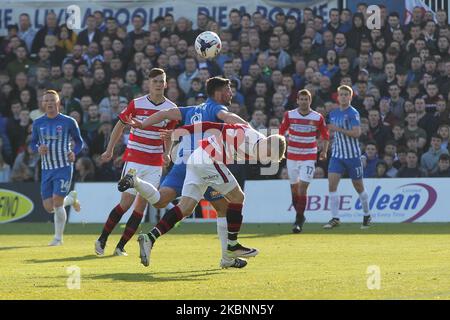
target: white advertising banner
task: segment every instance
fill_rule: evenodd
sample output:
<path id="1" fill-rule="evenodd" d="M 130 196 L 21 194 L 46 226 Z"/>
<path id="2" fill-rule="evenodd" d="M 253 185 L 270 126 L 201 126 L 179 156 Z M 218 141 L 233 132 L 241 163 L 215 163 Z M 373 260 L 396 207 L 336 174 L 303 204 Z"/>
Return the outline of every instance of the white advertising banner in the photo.
<path id="1" fill-rule="evenodd" d="M 450 179 L 444 178 L 424 178 L 422 179 L 365 179 L 364 183 L 369 196 L 369 204 L 374 223 L 429 222 L 450 222 L 450 197 L 447 190 L 450 185 Z M 245 181 L 245 202 L 243 212 L 245 223 L 293 223 L 295 219 L 295 211 L 291 203 L 290 186 L 288 180 L 269 180 L 265 181 Z M 78 193 L 82 208 L 80 213 L 71 212 L 69 223 L 104 223 L 113 207 L 120 202 L 121 193 L 117 191 L 117 183 L 77 183 L 74 188 Z M 326 179 L 319 179 L 312 182 L 309 189 L 308 203 L 305 214 L 308 222 L 323 223 L 328 221 L 331 217 L 328 190 L 328 183 Z M 343 222 L 361 222 L 363 213 L 358 196 L 349 179 L 343 179 L 338 188 L 338 192 L 340 199 L 340 217 Z M 130 214 L 125 214 L 121 221 L 125 224 Z M 200 221 L 204 219 L 194 219 Z"/>
<path id="2" fill-rule="evenodd" d="M 424 178 L 422 179 L 365 179 L 364 183 L 369 196 L 369 204 L 374 223 L 425 222 L 450 222 L 450 197 L 448 191 L 450 184 L 450 179 L 444 178 Z M 244 222 L 251 223 L 293 223 L 295 219 L 295 210 L 292 206 L 290 187 L 288 180 L 270 180 L 268 181 L 246 181 L 245 188 L 246 198 L 244 208 Z M 305 214 L 308 222 L 325 223 L 331 218 L 328 190 L 328 183 L 326 179 L 318 179 L 311 183 L 308 193 L 308 202 Z M 361 222 L 363 213 L 358 196 L 349 179 L 343 179 L 338 188 L 340 198 L 340 217 L 343 222 Z"/>
<path id="3" fill-rule="evenodd" d="M 282 12 L 288 15 L 292 15 L 301 20 L 301 10 L 308 6 L 317 14 L 328 20 L 328 10 L 337 6 L 337 0 L 229 0 L 225 1 L 217 0 L 146 0 L 125 0 L 121 1 L 115 0 L 106 1 L 102 0 L 97 1 L 87 0 L 74 1 L 60 0 L 41 1 L 33 0 L 3 0 L 0 9 L 0 35 L 6 34 L 7 25 L 18 23 L 20 14 L 25 13 L 30 14 L 33 29 L 38 29 L 43 26 L 47 12 L 54 11 L 60 24 L 64 23 L 69 16 L 66 11 L 69 6 L 77 5 L 80 9 L 80 15 L 73 18 L 80 19 L 81 29 L 85 28 L 86 17 L 97 10 L 102 11 L 105 17 L 115 17 L 120 23 L 131 28 L 131 18 L 135 15 L 142 15 L 146 26 L 157 17 L 170 13 L 176 18 L 185 17 L 196 23 L 197 14 L 203 12 L 218 22 L 221 27 L 225 27 L 229 24 L 228 13 L 232 8 L 236 8 L 243 12 L 251 13 L 259 11 L 273 22 L 277 13 Z"/>
<path id="4" fill-rule="evenodd" d="M 69 220 L 69 223 L 105 223 L 111 210 L 120 202 L 121 194 L 117 189 L 117 183 L 107 182 L 104 183 L 100 182 L 96 182 L 92 183 L 75 183 L 75 189 L 78 194 L 78 198 L 81 204 L 81 209 L 79 213 L 77 213 L 72 209 Z M 126 223 L 132 210 L 131 208 L 129 212 L 125 213 L 121 220 L 122 223 Z"/>

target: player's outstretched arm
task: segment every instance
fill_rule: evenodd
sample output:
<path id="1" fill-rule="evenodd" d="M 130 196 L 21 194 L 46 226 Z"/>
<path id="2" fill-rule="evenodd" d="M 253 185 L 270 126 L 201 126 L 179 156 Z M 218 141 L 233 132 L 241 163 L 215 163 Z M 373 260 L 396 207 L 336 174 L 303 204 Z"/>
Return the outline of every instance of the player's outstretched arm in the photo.
<path id="1" fill-rule="evenodd" d="M 182 116 L 181 112 L 178 107 L 159 111 L 148 117 L 148 118 L 141 122 L 133 118 L 132 121 L 131 121 L 127 123 L 136 128 L 140 128 L 142 129 L 156 124 L 161 122 L 165 120 L 180 121 L 182 120 Z"/>
<path id="2" fill-rule="evenodd" d="M 224 122 L 228 124 L 247 124 L 249 123 L 236 114 L 228 111 L 222 110 L 217 115 L 218 118 Z"/>

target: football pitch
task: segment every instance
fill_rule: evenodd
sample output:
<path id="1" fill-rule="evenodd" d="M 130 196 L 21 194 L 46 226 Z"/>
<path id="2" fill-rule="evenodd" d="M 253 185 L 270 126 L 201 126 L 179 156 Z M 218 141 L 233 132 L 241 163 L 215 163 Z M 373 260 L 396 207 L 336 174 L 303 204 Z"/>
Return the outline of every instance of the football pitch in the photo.
<path id="1" fill-rule="evenodd" d="M 260 250 L 259 256 L 249 259 L 249 263 L 245 269 L 219 269 L 220 252 L 215 223 L 192 224 L 184 223 L 170 233 L 159 239 L 154 248 L 150 268 L 143 267 L 139 262 L 136 235 L 127 246 L 128 257 L 115 257 L 111 255 L 123 229 L 119 228 L 110 236 L 104 257 L 97 257 L 94 252 L 94 243 L 102 226 L 98 224 L 88 225 L 69 224 L 66 228 L 65 245 L 60 247 L 46 247 L 52 236 L 53 224 L 26 224 L 16 223 L 0 225 L 0 299 L 282 299 L 450 299 L 450 224 L 377 224 L 368 230 L 360 230 L 357 224 L 343 224 L 335 230 L 325 231 L 317 224 L 306 224 L 304 233 L 299 235 L 290 234 L 291 226 L 284 224 L 248 224 L 243 226 L 240 240 L 244 245 L 253 246 Z M 73 285 L 74 270 L 79 270 L 80 276 L 79 288 L 69 289 L 67 284 Z M 143 224 L 139 229 L 147 231 L 151 225 Z"/>

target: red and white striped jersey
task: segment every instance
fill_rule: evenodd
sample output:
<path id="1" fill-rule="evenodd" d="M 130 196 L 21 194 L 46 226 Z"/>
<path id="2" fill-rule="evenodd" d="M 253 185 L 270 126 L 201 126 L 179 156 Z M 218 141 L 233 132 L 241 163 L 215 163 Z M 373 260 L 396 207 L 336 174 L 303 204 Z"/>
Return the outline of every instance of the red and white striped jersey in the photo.
<path id="1" fill-rule="evenodd" d="M 132 128 L 130 134 L 126 150 L 122 160 L 146 165 L 157 166 L 161 166 L 163 162 L 164 145 L 159 132 L 162 129 L 173 129 L 177 123 L 176 121 L 164 120 L 164 121 L 144 129 Z M 176 107 L 175 104 L 166 98 L 164 102 L 159 104 L 154 104 L 151 100 L 149 95 L 139 97 L 131 101 L 126 109 L 122 111 L 118 118 L 125 123 L 126 119 L 129 115 L 143 121 L 148 117 L 159 111 Z"/>
<path id="2" fill-rule="evenodd" d="M 313 110 L 307 115 L 303 115 L 299 113 L 298 109 L 287 111 L 284 116 L 283 121 L 280 127 L 280 134 L 285 135 L 287 130 L 289 135 L 288 140 L 287 159 L 299 161 L 308 160 L 317 160 L 317 138 L 319 134 L 325 140 L 329 140 L 329 133 L 323 116 L 319 113 Z"/>
<path id="3" fill-rule="evenodd" d="M 231 124 L 207 122 L 203 122 L 192 125 L 186 125 L 179 128 L 189 130 L 189 133 L 204 132 L 211 130 L 211 135 L 208 137 L 200 141 L 200 147 L 206 151 L 214 161 L 227 164 L 234 163 L 235 160 L 258 160 L 258 153 L 257 142 L 266 136 L 245 124 Z"/>

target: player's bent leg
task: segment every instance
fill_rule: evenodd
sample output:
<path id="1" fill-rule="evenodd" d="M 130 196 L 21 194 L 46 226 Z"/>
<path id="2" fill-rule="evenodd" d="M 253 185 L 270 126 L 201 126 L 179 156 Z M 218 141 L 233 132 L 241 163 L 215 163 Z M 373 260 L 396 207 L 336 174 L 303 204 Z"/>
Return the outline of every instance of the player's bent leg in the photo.
<path id="1" fill-rule="evenodd" d="M 55 234 L 54 239 L 50 242 L 49 246 L 58 246 L 63 244 L 63 234 L 65 226 L 67 220 L 67 216 L 66 211 L 64 207 L 64 197 L 59 195 L 53 195 L 54 215 L 54 220 Z"/>
<path id="2" fill-rule="evenodd" d="M 129 189 L 133 188 L 144 198 L 152 205 L 158 202 L 160 198 L 160 194 L 156 187 L 152 184 L 136 176 L 137 173 L 136 169 L 131 169 L 118 181 L 118 189 L 120 192 L 124 192 Z"/>
<path id="3" fill-rule="evenodd" d="M 361 179 L 356 179 L 351 181 L 354 187 L 358 194 L 363 209 L 364 215 L 362 225 L 361 224 L 361 229 L 366 229 L 370 228 L 371 224 L 371 219 L 369 207 L 369 197 L 367 193 L 364 188 L 363 180 Z"/>
<path id="4" fill-rule="evenodd" d="M 81 208 L 81 205 L 79 200 L 78 199 L 78 195 L 76 191 L 74 190 L 70 192 L 69 193 L 64 199 L 64 207 L 71 206 L 73 207 L 76 212 L 80 212 Z"/>
<path id="5" fill-rule="evenodd" d="M 104 226 L 101 235 L 95 243 L 95 253 L 100 256 L 103 256 L 106 245 L 107 240 L 109 236 L 115 227 L 119 222 L 124 213 L 128 211 L 135 199 L 135 195 L 125 192 L 122 194 L 120 203 L 112 209 Z"/>
<path id="6" fill-rule="evenodd" d="M 339 226 L 340 222 L 339 215 L 339 197 L 336 191 L 341 177 L 341 174 L 333 172 L 329 172 L 328 176 L 329 186 L 330 207 L 332 215 L 331 219 L 328 223 L 323 226 L 324 229 L 331 229 L 335 227 Z"/>
<path id="7" fill-rule="evenodd" d="M 157 202 L 153 204 L 154 207 L 159 209 L 166 208 L 170 202 L 171 202 L 177 198 L 177 192 L 175 189 L 167 187 L 163 187 L 159 189 L 160 198 Z"/>

